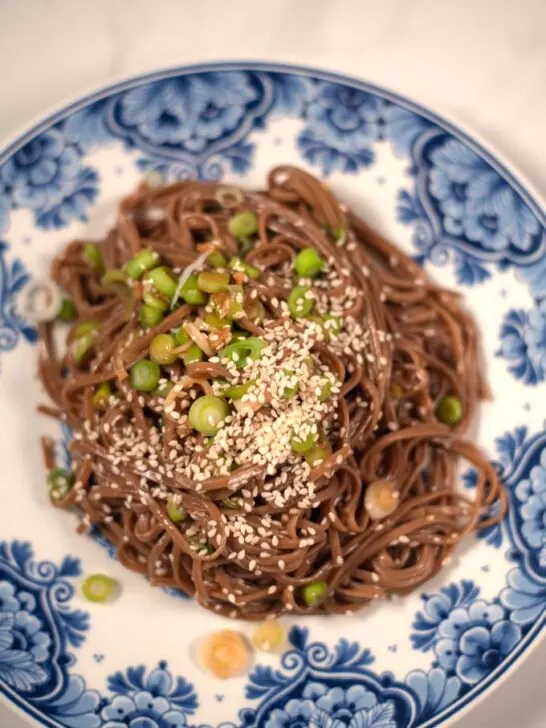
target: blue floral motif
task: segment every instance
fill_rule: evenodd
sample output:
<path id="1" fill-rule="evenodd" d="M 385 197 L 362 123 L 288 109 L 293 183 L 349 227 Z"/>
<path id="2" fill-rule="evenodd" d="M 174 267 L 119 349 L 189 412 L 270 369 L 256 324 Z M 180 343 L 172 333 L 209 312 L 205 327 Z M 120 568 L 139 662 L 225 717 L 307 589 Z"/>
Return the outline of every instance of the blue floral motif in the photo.
<path id="1" fill-rule="evenodd" d="M 128 669 L 125 674 L 117 673 L 109 678 L 108 685 L 114 695 L 102 709 L 100 715 L 104 722 L 102 728 L 184 728 L 187 724 L 187 715 L 192 714 L 197 707 L 197 698 L 192 685 L 180 677 L 174 680 L 165 662 L 161 662 L 158 667 L 147 675 L 144 666 Z"/>
<path id="2" fill-rule="evenodd" d="M 372 146 L 380 137 L 380 120 L 381 102 L 378 97 L 340 84 L 324 83 L 319 85 L 314 97 L 306 110 L 306 126 L 298 138 L 298 145 L 306 160 L 320 167 L 323 174 L 328 175 L 337 170 L 345 172 L 355 172 L 372 164 L 374 160 Z"/>
<path id="3" fill-rule="evenodd" d="M 8 245 L 0 240 L 0 352 L 5 352 L 14 348 L 22 335 L 24 339 L 31 343 L 35 342 L 37 338 L 36 329 L 27 323 L 17 311 L 16 300 L 18 294 L 30 278 L 22 262 L 17 258 L 9 262 L 6 254 L 8 250 Z"/>
<path id="4" fill-rule="evenodd" d="M 510 310 L 506 315 L 502 324 L 500 335 L 501 347 L 497 354 L 507 361 L 509 369 L 514 376 L 527 384 L 536 384 L 544 381 L 546 377 L 546 298 L 537 304 L 535 308 L 528 312 L 523 310 Z"/>
<path id="5" fill-rule="evenodd" d="M 546 568 L 546 446 L 541 453 L 539 463 L 530 469 L 528 478 L 522 479 L 515 489 L 515 494 L 519 504 L 519 509 L 523 522 L 521 530 L 523 537 L 530 548 L 538 551 L 538 561 L 540 566 Z"/>
<path id="6" fill-rule="evenodd" d="M 74 219 L 85 220 L 87 208 L 94 202 L 98 192 L 98 177 L 95 170 L 81 166 L 79 153 L 73 146 L 67 145 L 61 130 L 52 128 L 30 140 L 24 145 L 0 167 L 0 181 L 6 190 L 10 191 L 13 206 L 28 209 L 34 213 L 36 224 L 46 229 L 63 227 Z"/>

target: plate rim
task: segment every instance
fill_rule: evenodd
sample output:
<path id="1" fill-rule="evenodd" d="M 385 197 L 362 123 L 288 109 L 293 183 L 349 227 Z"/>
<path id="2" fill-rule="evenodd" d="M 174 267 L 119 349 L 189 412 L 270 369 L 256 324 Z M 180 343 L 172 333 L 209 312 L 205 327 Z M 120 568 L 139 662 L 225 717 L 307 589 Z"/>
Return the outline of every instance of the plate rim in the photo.
<path id="1" fill-rule="evenodd" d="M 241 59 L 237 60 L 219 60 L 165 67 L 136 74 L 123 74 L 100 85 L 95 84 L 50 106 L 45 112 L 36 114 L 21 132 L 13 132 L 0 142 L 0 165 L 19 150 L 26 142 L 53 124 L 93 102 L 143 84 L 174 77 L 216 71 L 248 71 L 293 74 L 345 85 L 380 96 L 437 124 L 478 154 L 509 183 L 527 204 L 542 226 L 546 227 L 546 197 L 508 158 L 471 126 L 443 110 L 439 112 L 389 87 L 371 82 L 357 76 L 310 65 L 258 60 Z M 517 646 L 499 666 L 467 693 L 424 723 L 421 728 L 432 728 L 452 717 L 458 720 L 487 698 L 510 676 L 514 674 L 520 663 L 535 652 L 546 636 L 546 610 Z M 38 712 L 26 701 L 4 684 L 0 684 L 1 702 L 27 720 L 50 726 L 59 725 Z"/>

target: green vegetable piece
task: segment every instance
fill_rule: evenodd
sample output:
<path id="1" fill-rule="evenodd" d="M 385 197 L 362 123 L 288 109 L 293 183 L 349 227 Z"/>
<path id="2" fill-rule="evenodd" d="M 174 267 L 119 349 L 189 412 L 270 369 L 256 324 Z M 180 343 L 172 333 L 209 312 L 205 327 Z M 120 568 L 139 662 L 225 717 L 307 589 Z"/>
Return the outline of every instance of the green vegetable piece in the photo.
<path id="1" fill-rule="evenodd" d="M 312 607 L 317 605 L 322 602 L 326 598 L 328 591 L 328 586 L 326 582 L 322 581 L 314 581 L 300 587 L 299 593 L 303 601 L 307 606 Z"/>
<path id="2" fill-rule="evenodd" d="M 318 252 L 313 248 L 309 247 L 300 251 L 297 255 L 295 261 L 295 269 L 299 276 L 307 278 L 314 278 L 324 269 L 324 261 Z"/>
<path id="3" fill-rule="evenodd" d="M 215 293 L 219 291 L 227 290 L 229 284 L 230 278 L 229 274 L 225 272 L 209 271 L 198 273 L 197 284 L 199 289 L 207 293 Z"/>
<path id="4" fill-rule="evenodd" d="M 288 399 L 296 395 L 299 390 L 299 383 L 296 382 L 293 386 L 285 386 L 282 392 L 281 396 L 286 399 Z M 293 370 L 284 369 L 283 373 L 286 377 L 293 378 L 297 375 Z"/>
<path id="5" fill-rule="evenodd" d="M 112 393 L 111 387 L 109 382 L 101 382 L 96 389 L 93 395 L 92 402 L 95 409 L 103 410 L 107 407 L 109 399 Z"/>
<path id="6" fill-rule="evenodd" d="M 157 325 L 162 321 L 163 317 L 163 311 L 155 307 L 145 304 L 140 308 L 139 315 L 139 320 L 141 324 L 144 328 L 152 328 Z"/>
<path id="7" fill-rule="evenodd" d="M 100 325 L 97 321 L 89 320 L 80 323 L 74 330 L 75 338 L 72 344 L 72 353 L 76 363 L 81 363 L 92 348 L 98 332 L 100 328 Z"/>
<path id="8" fill-rule="evenodd" d="M 85 262 L 98 273 L 102 273 L 104 269 L 104 264 L 101 250 L 100 250 L 99 246 L 94 243 L 85 243 L 83 248 L 82 255 Z"/>
<path id="9" fill-rule="evenodd" d="M 149 248 L 140 251 L 130 260 L 125 264 L 125 271 L 130 278 L 137 280 L 146 272 L 156 266 L 159 256 L 156 252 Z"/>
<path id="10" fill-rule="evenodd" d="M 183 362 L 186 367 L 190 364 L 203 360 L 204 355 L 202 351 L 197 344 L 194 344 L 182 354 L 182 358 Z"/>
<path id="11" fill-rule="evenodd" d="M 322 461 L 326 459 L 331 453 L 330 448 L 322 445 L 317 444 L 305 452 L 304 455 L 306 461 L 311 468 L 318 464 Z"/>
<path id="12" fill-rule="evenodd" d="M 290 293 L 288 299 L 288 307 L 291 315 L 295 318 L 304 318 L 312 311 L 314 304 L 314 298 L 308 295 L 311 290 L 309 287 L 303 286 L 296 286 Z"/>
<path id="13" fill-rule="evenodd" d="M 250 391 L 257 381 L 251 380 L 247 382 L 242 384 L 229 386 L 224 390 L 224 394 L 229 398 L 233 400 L 237 400 L 241 399 L 244 395 Z"/>
<path id="14" fill-rule="evenodd" d="M 115 595 L 117 591 L 117 582 L 110 577 L 103 574 L 92 574 L 83 581 L 81 587 L 83 595 L 87 600 L 96 603 L 102 603 L 111 600 Z"/>
<path id="15" fill-rule="evenodd" d="M 256 214 L 250 211 L 244 211 L 235 215 L 229 220 L 228 229 L 231 235 L 238 239 L 245 239 L 254 234 L 258 231 L 258 220 Z"/>
<path id="16" fill-rule="evenodd" d="M 245 311 L 248 319 L 256 323 L 262 323 L 266 316 L 266 312 L 265 308 L 263 304 L 258 298 L 247 300 L 245 304 Z"/>
<path id="17" fill-rule="evenodd" d="M 173 332 L 177 345 L 182 345 L 186 343 L 190 340 L 190 336 L 186 331 L 183 326 L 177 330 Z"/>
<path id="18" fill-rule="evenodd" d="M 128 284 L 127 275 L 125 271 L 118 269 L 112 269 L 105 272 L 100 283 L 105 287 L 118 284 L 126 285 Z"/>
<path id="19" fill-rule="evenodd" d="M 147 290 L 144 294 L 143 298 L 145 305 L 156 309 L 162 312 L 166 311 L 169 305 L 167 301 L 163 298 L 157 296 L 148 291 Z"/>
<path id="20" fill-rule="evenodd" d="M 321 391 L 319 397 L 319 401 L 322 402 L 326 401 L 330 396 L 332 392 L 332 382 L 329 380 L 325 380 L 321 388 Z"/>
<path id="21" fill-rule="evenodd" d="M 150 359 L 160 365 L 168 365 L 173 363 L 177 360 L 177 355 L 175 351 L 177 344 L 174 336 L 170 334 L 158 334 L 151 340 L 149 348 L 149 353 Z"/>
<path id="22" fill-rule="evenodd" d="M 168 381 L 161 384 L 160 383 L 153 393 L 155 396 L 165 398 L 172 390 L 175 384 L 171 381 Z"/>
<path id="23" fill-rule="evenodd" d="M 188 415 L 189 422 L 192 427 L 199 432 L 206 435 L 215 435 L 219 428 L 221 422 L 229 415 L 230 409 L 228 404 L 225 399 L 212 395 L 204 395 L 193 402 L 190 408 Z"/>
<path id="24" fill-rule="evenodd" d="M 436 408 L 436 418 L 442 423 L 453 427 L 457 425 L 461 422 L 463 415 L 463 410 L 461 401 L 457 398 L 453 396 L 444 396 L 439 402 Z"/>
<path id="25" fill-rule="evenodd" d="M 69 299 L 65 298 L 62 302 L 58 317 L 61 321 L 69 322 L 73 320 L 77 317 L 77 311 L 75 306 L 73 302 Z"/>
<path id="26" fill-rule="evenodd" d="M 186 519 L 187 515 L 185 509 L 180 505 L 175 504 L 171 497 L 168 497 L 166 508 L 168 516 L 173 523 L 179 523 Z"/>
<path id="27" fill-rule="evenodd" d="M 202 305 L 207 301 L 207 297 L 203 291 L 198 286 L 198 276 L 195 274 L 191 274 L 185 282 L 181 290 L 181 295 L 185 302 L 191 305 Z"/>
<path id="28" fill-rule="evenodd" d="M 328 339 L 336 336 L 340 333 L 342 326 L 342 321 L 340 317 L 331 315 L 332 314 L 327 314 L 322 317 L 322 324 L 325 332 Z"/>
<path id="29" fill-rule="evenodd" d="M 231 322 L 226 319 L 222 318 L 213 312 L 207 312 L 204 317 L 204 322 L 209 326 L 214 329 L 231 328 Z"/>
<path id="30" fill-rule="evenodd" d="M 141 359 L 134 364 L 130 369 L 130 381 L 132 388 L 142 392 L 151 392 L 157 387 L 161 374 L 159 365 L 155 362 L 148 359 Z"/>
<path id="31" fill-rule="evenodd" d="M 73 484 L 73 478 L 71 474 L 62 468 L 54 468 L 49 473 L 47 477 L 47 481 L 50 493 L 56 499 L 63 499 L 70 491 Z"/>
<path id="32" fill-rule="evenodd" d="M 76 338 L 78 338 L 86 334 L 91 333 L 95 334 L 99 331 L 100 327 L 100 322 L 93 320 L 88 320 L 82 322 L 75 327 L 74 334 Z"/>
<path id="33" fill-rule="evenodd" d="M 146 276 L 145 280 L 151 283 L 158 292 L 170 300 L 173 298 L 177 288 L 177 283 L 170 268 L 163 266 L 152 268 Z"/>
<path id="34" fill-rule="evenodd" d="M 247 275 L 249 279 L 257 279 L 261 274 L 261 270 L 258 268 L 248 263 L 239 257 L 232 257 L 229 263 L 229 266 L 232 270 L 241 272 Z"/>
<path id="35" fill-rule="evenodd" d="M 290 441 L 290 445 L 293 451 L 299 454 L 306 453 L 314 447 L 318 440 L 318 433 L 314 432 L 310 432 L 303 440 L 295 434 Z"/>
<path id="36" fill-rule="evenodd" d="M 234 362 L 237 368 L 242 368 L 247 364 L 249 360 L 256 361 L 260 356 L 262 351 L 266 346 L 266 342 L 258 337 L 250 337 L 230 343 L 219 352 L 220 359 L 227 358 Z"/>
<path id="37" fill-rule="evenodd" d="M 223 506 L 230 509 L 237 509 L 241 508 L 243 503 L 242 498 L 234 497 L 226 497 L 220 501 Z"/>
<path id="38" fill-rule="evenodd" d="M 227 259 L 224 255 L 220 250 L 215 250 L 211 252 L 207 258 L 208 263 L 212 266 L 216 268 L 226 268 L 228 263 Z"/>

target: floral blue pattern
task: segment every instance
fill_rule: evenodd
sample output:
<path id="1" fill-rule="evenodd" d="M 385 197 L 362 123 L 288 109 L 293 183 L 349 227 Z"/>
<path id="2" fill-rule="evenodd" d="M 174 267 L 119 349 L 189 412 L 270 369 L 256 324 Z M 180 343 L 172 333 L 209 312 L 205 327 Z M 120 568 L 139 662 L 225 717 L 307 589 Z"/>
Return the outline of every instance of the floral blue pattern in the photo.
<path id="1" fill-rule="evenodd" d="M 511 269 L 533 299 L 524 308 L 504 311 L 498 355 L 521 384 L 539 386 L 546 381 L 546 238 L 540 213 L 506 172 L 457 132 L 411 105 L 370 87 L 317 74 L 259 68 L 232 67 L 166 74 L 124 85 L 59 115 L 0 157 L 0 232 L 7 242 L 0 242 L 0 352 L 12 349 L 23 339 L 33 343 L 37 332 L 17 315 L 16 297 L 30 277 L 20 259 L 11 252 L 14 215 L 21 210 L 30 213 L 39 231 L 54 231 L 86 217 L 100 194 L 101 179 L 91 154 L 111 144 L 126 149 L 140 170 L 157 170 L 169 180 L 193 177 L 215 179 L 248 173 L 256 161 L 261 134 L 279 118 L 294 120 L 293 146 L 307 164 L 324 174 L 355 174 L 374 165 L 379 144 L 387 145 L 407 163 L 406 183 L 398 195 L 398 218 L 410 227 L 417 261 L 452 267 L 461 286 L 477 286 L 491 278 L 497 269 Z M 511 506 L 507 521 L 480 534 L 495 547 L 508 544 L 511 566 L 499 595 L 485 599 L 475 581 L 466 579 L 423 597 L 423 607 L 414 618 L 411 646 L 430 657 L 430 667 L 399 676 L 378 672 L 370 650 L 343 639 L 332 645 L 310 640 L 308 630 L 294 626 L 278 670 L 258 663 L 247 679 L 244 706 L 236 723 L 223 723 L 223 728 L 301 728 L 412 728 L 436 725 L 487 686 L 543 627 L 546 611 L 546 431 L 531 435 L 521 426 L 497 439 L 497 466 L 509 491 Z M 129 667 L 110 675 L 105 686 L 89 686 L 76 669 L 76 655 L 89 631 L 89 615 L 69 606 L 74 591 L 71 580 L 80 574 L 80 562 L 68 556 L 58 565 L 35 561 L 29 543 L 0 543 L 0 688 L 11 700 L 53 725 L 75 728 L 180 728 L 192 725 L 199 706 L 198 691 L 185 677 L 173 675 L 165 662 Z M 463 478 L 470 489 L 476 484 L 472 469 Z"/>

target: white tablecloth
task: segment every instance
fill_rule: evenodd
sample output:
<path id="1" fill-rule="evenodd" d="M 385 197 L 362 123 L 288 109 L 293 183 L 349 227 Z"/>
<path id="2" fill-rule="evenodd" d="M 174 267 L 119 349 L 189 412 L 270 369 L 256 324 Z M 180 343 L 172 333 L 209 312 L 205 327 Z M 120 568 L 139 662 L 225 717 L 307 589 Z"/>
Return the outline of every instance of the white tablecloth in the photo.
<path id="1" fill-rule="evenodd" d="M 275 60 L 313 65 L 343 72 L 392 88 L 452 117 L 473 129 L 515 165 L 540 192 L 546 192 L 546 0 L 361 0 L 86 0 L 0 0 L 0 140 L 25 128 L 37 116 L 70 97 L 119 78 L 159 68 L 207 60 L 238 59 Z M 488 699 L 459 721 L 466 728 L 515 728 L 543 728 L 546 724 L 546 702 L 543 683 L 546 642 Z M 21 728 L 26 724 L 0 705 L 0 727 Z"/>

